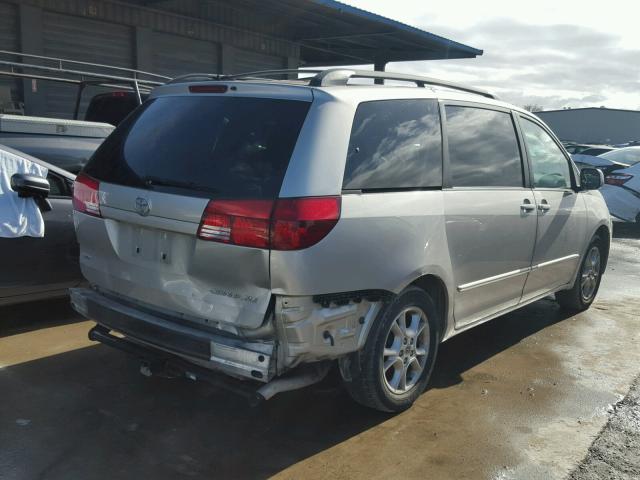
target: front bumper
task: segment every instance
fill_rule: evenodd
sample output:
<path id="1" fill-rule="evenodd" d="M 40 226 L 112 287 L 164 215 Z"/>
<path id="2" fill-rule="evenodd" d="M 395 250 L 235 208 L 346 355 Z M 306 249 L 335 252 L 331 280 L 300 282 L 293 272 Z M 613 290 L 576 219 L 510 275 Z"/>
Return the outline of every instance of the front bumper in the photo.
<path id="1" fill-rule="evenodd" d="M 84 316 L 93 320 L 108 331 L 118 332 L 131 342 L 156 350 L 173 354 L 201 367 L 222 372 L 238 378 L 248 378 L 264 382 L 270 381 L 276 375 L 276 344 L 272 341 L 247 341 L 236 337 L 215 333 L 191 326 L 178 319 L 174 321 L 164 316 L 156 315 L 134 305 L 128 304 L 121 300 L 88 288 L 75 288 L 70 290 L 71 303 L 76 310 Z"/>

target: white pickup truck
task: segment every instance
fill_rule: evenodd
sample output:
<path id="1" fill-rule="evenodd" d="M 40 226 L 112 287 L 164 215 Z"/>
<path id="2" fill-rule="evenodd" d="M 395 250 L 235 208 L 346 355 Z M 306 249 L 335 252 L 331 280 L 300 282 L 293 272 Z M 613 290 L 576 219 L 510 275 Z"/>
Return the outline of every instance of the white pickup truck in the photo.
<path id="1" fill-rule="evenodd" d="M 107 136 L 114 130 L 115 126 L 105 123 L 61 119 L 0 114 L 0 143 L 43 160 L 73 173 L 77 173 Z"/>

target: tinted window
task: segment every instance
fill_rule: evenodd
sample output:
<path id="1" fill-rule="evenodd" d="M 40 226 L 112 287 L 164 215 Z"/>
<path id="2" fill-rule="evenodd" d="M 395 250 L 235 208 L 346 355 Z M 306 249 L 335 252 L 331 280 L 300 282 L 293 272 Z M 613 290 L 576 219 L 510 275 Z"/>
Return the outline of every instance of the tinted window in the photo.
<path id="1" fill-rule="evenodd" d="M 111 93 L 97 95 L 92 98 L 85 115 L 85 121 L 104 122 L 116 126 L 130 113 L 138 106 L 136 99 L 133 94 L 126 92 L 115 92 Z"/>
<path id="2" fill-rule="evenodd" d="M 469 107 L 447 106 L 446 111 L 451 179 L 453 187 L 470 186 L 492 186 L 511 187 L 523 186 L 522 164 L 515 129 L 510 114 L 491 110 Z"/>
<path id="3" fill-rule="evenodd" d="M 64 179 L 53 173 L 49 171 L 47 177 L 50 187 L 49 196 L 71 196 Z"/>
<path id="4" fill-rule="evenodd" d="M 274 198 L 278 195 L 287 166 L 309 106 L 307 102 L 260 98 L 205 96 L 187 96 L 161 97 L 147 102 L 126 119 L 100 147 L 86 166 L 86 173 L 100 180 L 118 184 L 198 196 L 236 198 Z"/>
<path id="5" fill-rule="evenodd" d="M 560 149 L 552 138 L 543 128 L 531 121 L 523 118 L 521 122 L 522 130 L 533 175 L 533 186 L 541 188 L 568 188 L 571 184 L 569 169 L 569 164 L 567 160 Z"/>
<path id="6" fill-rule="evenodd" d="M 440 121 L 437 102 L 433 100 L 387 100 L 361 103 L 358 108 L 353 123 L 343 183 L 343 189 L 378 189 L 411 188 L 441 186 L 442 178 L 442 155 Z"/>

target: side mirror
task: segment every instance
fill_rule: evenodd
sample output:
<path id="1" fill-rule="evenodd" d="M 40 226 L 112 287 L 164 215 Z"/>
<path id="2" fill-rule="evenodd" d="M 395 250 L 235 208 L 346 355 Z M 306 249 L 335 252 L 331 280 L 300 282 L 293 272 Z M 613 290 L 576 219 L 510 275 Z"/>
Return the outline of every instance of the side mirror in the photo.
<path id="1" fill-rule="evenodd" d="M 19 197 L 28 198 L 34 198 L 35 202 L 42 212 L 50 211 L 52 207 L 50 203 L 47 199 L 50 189 L 50 185 L 47 179 L 42 177 L 25 174 L 14 174 L 11 178 L 11 188 L 18 193 Z"/>
<path id="2" fill-rule="evenodd" d="M 49 195 L 50 187 L 48 180 L 42 177 L 31 175 L 18 173 L 13 175 L 11 178 L 11 188 L 18 193 L 19 197 L 36 197 L 45 198 Z"/>
<path id="3" fill-rule="evenodd" d="M 596 168 L 584 167 L 580 172 L 580 178 L 581 188 L 584 190 L 596 190 L 600 188 L 604 183 L 604 175 L 602 171 Z"/>

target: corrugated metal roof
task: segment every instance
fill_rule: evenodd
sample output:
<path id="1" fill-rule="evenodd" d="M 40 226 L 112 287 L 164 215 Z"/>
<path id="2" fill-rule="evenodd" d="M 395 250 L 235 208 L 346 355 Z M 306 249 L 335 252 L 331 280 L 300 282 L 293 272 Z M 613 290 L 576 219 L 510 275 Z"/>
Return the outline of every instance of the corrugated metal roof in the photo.
<path id="1" fill-rule="evenodd" d="M 159 10 L 166 10 L 236 29 L 237 33 L 256 33 L 290 42 L 300 49 L 300 63 L 307 66 L 352 65 L 384 62 L 463 58 L 472 58 L 483 54 L 481 50 L 374 13 L 334 0 L 177 0 L 150 1 L 127 0 L 131 3 L 143 4 Z"/>
<path id="2" fill-rule="evenodd" d="M 339 11 L 363 17 L 382 24 L 385 24 L 398 29 L 413 33 L 431 41 L 438 42 L 443 46 L 449 48 L 454 48 L 467 53 L 472 57 L 483 55 L 483 50 L 472 47 L 423 30 L 393 19 L 356 7 L 347 4 L 336 0 L 309 0 L 309 1 L 339 10 Z"/>

